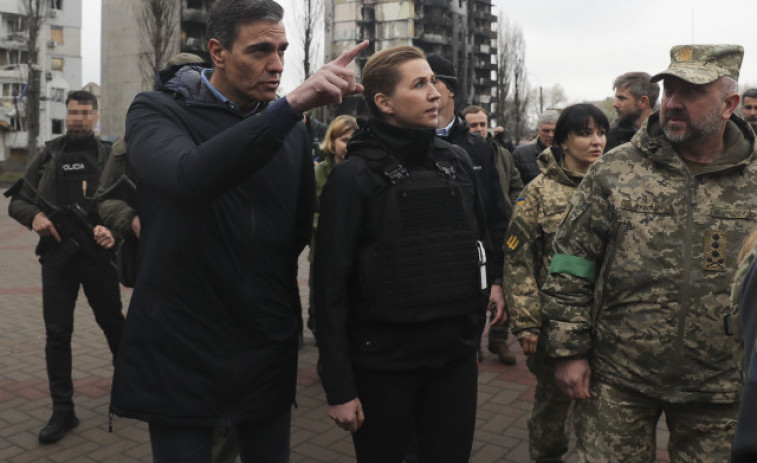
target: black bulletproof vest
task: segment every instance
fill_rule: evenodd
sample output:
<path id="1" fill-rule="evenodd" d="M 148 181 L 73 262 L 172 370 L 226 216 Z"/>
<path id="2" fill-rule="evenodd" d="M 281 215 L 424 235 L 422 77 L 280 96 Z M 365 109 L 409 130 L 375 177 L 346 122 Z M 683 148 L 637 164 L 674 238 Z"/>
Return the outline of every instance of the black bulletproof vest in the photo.
<path id="1" fill-rule="evenodd" d="M 378 201 L 380 205 L 370 209 L 370 213 L 382 214 L 381 227 L 378 239 L 373 243 L 358 250 L 357 263 L 357 317 L 361 319 L 397 323 L 419 322 L 469 314 L 483 307 L 479 268 L 478 225 L 473 208 L 475 192 L 471 178 L 455 175 L 461 163 L 447 143 L 435 140 L 432 154 L 435 170 L 422 167 L 409 171 L 392 156 L 380 149 L 364 149 L 352 154 L 366 159 L 370 167 L 387 181 L 389 187 Z"/>
<path id="2" fill-rule="evenodd" d="M 96 204 L 93 199 L 99 184 L 100 172 L 98 167 L 96 145 L 87 145 L 80 143 L 74 145 L 70 143 L 65 146 L 63 151 L 59 156 L 56 162 L 57 168 L 57 187 L 58 202 L 60 206 L 73 204 L 77 203 L 90 214 L 96 212 Z"/>

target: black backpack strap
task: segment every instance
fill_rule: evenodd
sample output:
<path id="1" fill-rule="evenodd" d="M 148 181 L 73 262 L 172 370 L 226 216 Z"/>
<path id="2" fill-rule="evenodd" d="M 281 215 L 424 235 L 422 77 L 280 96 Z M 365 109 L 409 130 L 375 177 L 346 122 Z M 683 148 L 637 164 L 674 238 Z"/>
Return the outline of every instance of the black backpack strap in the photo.
<path id="1" fill-rule="evenodd" d="M 384 178 L 394 186 L 409 177 L 409 172 L 396 158 L 385 151 L 377 148 L 364 148 L 350 154 L 364 159 L 372 170 Z"/>
<path id="2" fill-rule="evenodd" d="M 457 169 L 456 165 L 460 160 L 459 156 L 452 145 L 438 137 L 435 137 L 432 143 L 432 156 L 436 167 L 439 174 L 449 179 L 454 178 Z"/>

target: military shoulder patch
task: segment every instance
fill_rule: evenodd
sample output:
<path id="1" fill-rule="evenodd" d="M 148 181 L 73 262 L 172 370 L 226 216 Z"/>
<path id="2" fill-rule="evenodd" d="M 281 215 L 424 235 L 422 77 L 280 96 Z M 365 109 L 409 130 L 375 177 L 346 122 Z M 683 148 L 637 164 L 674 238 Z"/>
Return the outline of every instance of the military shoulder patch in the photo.
<path id="1" fill-rule="evenodd" d="M 516 205 L 521 205 L 525 204 L 526 200 L 526 198 L 524 197 L 519 197 L 516 201 Z"/>
<path id="2" fill-rule="evenodd" d="M 527 239 L 520 225 L 517 221 L 514 221 L 509 228 L 506 237 L 504 244 L 504 250 L 506 253 L 510 253 L 514 252 L 519 249 L 525 240 Z"/>

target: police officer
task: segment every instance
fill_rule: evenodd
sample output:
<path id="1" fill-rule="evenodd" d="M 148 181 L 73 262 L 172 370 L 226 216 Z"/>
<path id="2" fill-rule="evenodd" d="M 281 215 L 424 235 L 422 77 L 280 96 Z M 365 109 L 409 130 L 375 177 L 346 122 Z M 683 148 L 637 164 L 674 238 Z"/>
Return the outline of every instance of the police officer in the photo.
<path id="1" fill-rule="evenodd" d="M 66 119 L 67 133 L 48 142 L 43 150 L 30 166 L 25 177 L 27 182 L 9 204 L 9 215 L 41 236 L 36 250 L 42 266 L 43 315 L 46 331 L 45 355 L 53 407 L 52 417 L 39 434 L 40 443 L 53 443 L 62 438 L 67 431 L 78 425 L 73 400 L 71 341 L 75 303 L 81 285 L 94 313 L 96 321 L 104 332 L 111 351 L 116 356 L 124 319 L 117 277 L 109 251 L 115 242 L 111 232 L 103 225 L 96 225 L 91 231 L 91 238 L 95 243 L 80 242 L 70 236 L 71 227 L 87 227 L 100 222 L 93 199 L 106 158 L 106 152 L 102 144 L 95 138 L 93 130 L 98 118 L 96 97 L 87 91 L 73 91 L 66 98 Z M 62 223 L 58 218 L 65 210 L 77 206 L 84 210 L 77 224 L 70 213 Z M 55 213 L 44 212 L 42 204 L 46 200 L 59 210 Z M 38 189 L 38 196 L 31 188 Z"/>
<path id="2" fill-rule="evenodd" d="M 557 360 L 555 378 L 561 390 L 578 403 L 576 430 L 582 461 L 654 461 L 656 424 L 663 411 L 670 432 L 669 451 L 671 462 L 727 462 L 735 426 L 740 380 L 722 325 L 722 316 L 729 307 L 730 289 L 740 244 L 757 224 L 757 156 L 753 131 L 744 120 L 733 115 L 739 104 L 737 81 L 744 49 L 736 45 L 689 45 L 672 47 L 669 69 L 650 78 L 652 82 L 664 80 L 661 110 L 652 114 L 631 141 L 598 159 L 575 192 L 567 216 L 558 229 L 553 243 L 555 252 L 542 292 L 549 355 Z"/>

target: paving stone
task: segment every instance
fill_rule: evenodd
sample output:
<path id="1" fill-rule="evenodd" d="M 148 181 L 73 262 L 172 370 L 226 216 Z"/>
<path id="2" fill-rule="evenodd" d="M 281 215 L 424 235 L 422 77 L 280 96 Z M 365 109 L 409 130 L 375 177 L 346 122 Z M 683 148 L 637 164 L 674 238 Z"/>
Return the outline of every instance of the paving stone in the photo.
<path id="1" fill-rule="evenodd" d="M 74 364 L 73 374 L 77 412 L 81 423 L 57 444 L 40 445 L 37 440 L 38 432 L 50 417 L 51 410 L 44 355 L 45 340 L 41 309 L 40 269 L 33 252 L 36 242 L 35 234 L 15 223 L 5 214 L 0 214 L 0 300 L 3 319 L 0 325 L 0 462 L 17 463 L 91 463 L 95 462 L 148 463 L 152 460 L 146 423 L 114 416 L 112 433 L 108 431 L 108 411 L 112 372 L 112 359 L 102 332 L 97 325 L 82 292 L 77 301 L 72 349 Z M 524 463 L 528 461 L 528 439 L 527 420 L 531 410 L 535 380 L 525 365 L 525 358 L 515 338 L 510 337 L 510 347 L 518 362 L 513 366 L 502 365 L 488 350 L 479 368 L 479 402 L 471 463 Z M 298 408 L 292 412 L 291 462 L 296 463 L 354 463 L 354 451 L 350 435 L 335 426 L 327 416 L 325 397 L 316 369 L 318 355 L 312 333 L 305 329 L 305 347 L 300 351 L 297 393 Z M 309 263 L 306 250 L 300 258 L 300 290 L 305 320 L 307 313 Z M 659 442 L 658 461 L 667 463 L 667 429 L 662 421 L 658 430 Z M 578 462 L 573 442 L 566 463 Z M 131 291 L 122 289 L 122 300 L 126 311 Z M 7 210 L 8 200 L 3 197 L 0 201 L 0 210 Z"/>

